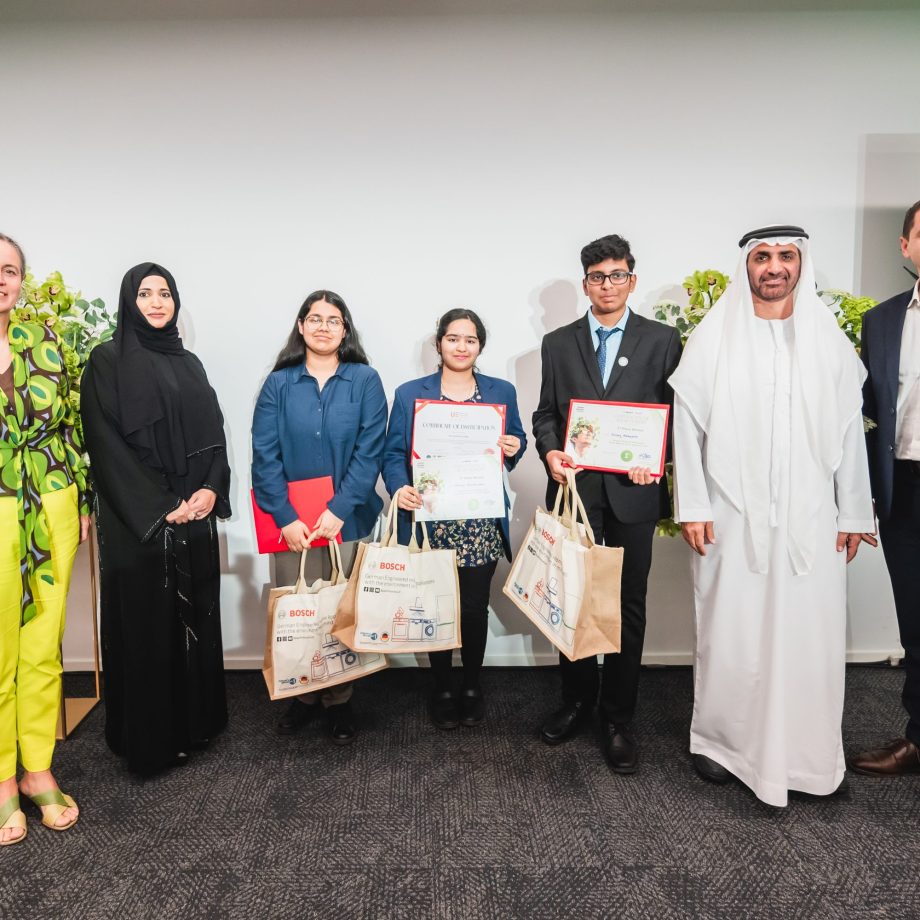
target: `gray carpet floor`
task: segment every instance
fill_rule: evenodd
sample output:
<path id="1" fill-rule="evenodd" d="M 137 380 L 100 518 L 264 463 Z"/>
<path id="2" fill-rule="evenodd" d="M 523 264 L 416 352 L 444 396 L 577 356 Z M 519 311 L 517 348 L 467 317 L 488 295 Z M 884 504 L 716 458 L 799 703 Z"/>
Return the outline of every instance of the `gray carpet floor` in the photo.
<path id="1" fill-rule="evenodd" d="M 429 724 L 423 702 L 428 676 L 423 670 L 392 670 L 363 679 L 355 696 L 362 732 L 351 748 L 334 748 L 317 723 L 291 738 L 279 737 L 272 726 L 280 704 L 270 704 L 259 673 L 229 673 L 230 727 L 187 765 L 145 782 L 130 777 L 103 743 L 101 706 L 57 752 L 55 768 L 61 784 L 84 809 L 77 827 L 60 835 L 43 828 L 29 805 L 30 833 L 24 844 L 0 849 L 0 914 L 5 920 L 126 918 L 400 918 L 404 920 L 495 918 L 726 918 L 920 918 L 920 777 L 880 780 L 850 775 L 850 794 L 823 800 L 796 797 L 785 810 L 762 805 L 740 784 L 716 788 L 697 779 L 686 752 L 692 690 L 690 669 L 644 670 L 637 728 L 642 760 L 637 775 L 623 778 L 608 771 L 593 735 L 585 734 L 555 749 L 541 744 L 535 731 L 542 717 L 557 705 L 558 679 L 554 669 L 489 669 L 484 676 L 490 715 L 482 727 L 441 733 Z M 848 753 L 900 731 L 900 673 L 891 668 L 849 668 L 844 738 Z M 70 692 L 80 692 L 80 679 L 68 679 Z"/>

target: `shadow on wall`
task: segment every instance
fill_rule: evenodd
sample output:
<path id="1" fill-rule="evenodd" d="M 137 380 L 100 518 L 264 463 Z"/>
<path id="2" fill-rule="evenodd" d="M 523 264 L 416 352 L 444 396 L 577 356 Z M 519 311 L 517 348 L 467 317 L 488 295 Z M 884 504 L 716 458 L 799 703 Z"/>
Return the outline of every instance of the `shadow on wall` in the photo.
<path id="1" fill-rule="evenodd" d="M 509 478 L 509 491 L 513 504 L 510 526 L 512 551 L 519 547 L 530 524 L 533 509 L 545 505 L 547 477 L 537 453 L 532 434 L 532 415 L 538 404 L 542 371 L 541 350 L 539 346 L 513 357 L 508 363 L 508 377 L 516 388 L 521 419 L 528 438 L 528 448 L 520 464 Z M 578 289 L 571 281 L 553 280 L 533 292 L 530 298 L 530 325 L 539 340 L 547 333 L 575 321 L 579 316 Z M 527 644 L 532 663 L 536 663 L 536 656 L 554 656 L 551 645 L 541 636 L 531 633 L 526 620 L 500 590 L 508 574 L 509 564 L 502 559 L 499 564 L 493 585 L 491 604 L 495 617 L 492 628 L 494 635 L 520 635 L 531 640 Z"/>
<path id="2" fill-rule="evenodd" d="M 435 335 L 433 334 L 427 336 L 419 342 L 418 346 L 419 350 L 419 364 L 421 368 L 421 376 L 427 376 L 433 374 L 439 370 L 440 366 L 440 359 L 436 348 Z"/>
<path id="3" fill-rule="evenodd" d="M 247 656 L 251 654 L 251 650 L 257 650 L 260 658 L 265 639 L 265 622 L 264 612 L 267 608 L 268 594 L 271 586 L 256 578 L 256 555 L 252 552 L 235 552 L 233 567 L 229 563 L 229 550 L 226 532 L 219 529 L 219 545 L 222 579 L 232 580 L 237 587 L 233 611 L 222 608 L 222 619 L 226 620 L 235 613 L 239 639 L 231 645 L 227 640 L 225 631 L 224 649 L 225 661 L 231 661 L 235 654 Z"/>
<path id="4" fill-rule="evenodd" d="M 905 262 L 901 255 L 898 243 L 905 211 L 920 195 L 917 178 L 920 173 L 920 133 L 908 134 L 869 134 L 862 137 L 859 154 L 859 161 L 862 189 L 860 207 L 856 215 L 856 240 L 855 261 L 857 268 L 853 283 L 854 293 L 881 301 L 909 288 L 915 283 L 904 270 Z"/>
<path id="5" fill-rule="evenodd" d="M 689 300 L 686 290 L 681 285 L 666 285 L 649 292 L 638 305 L 629 304 L 638 314 L 650 319 L 656 319 L 654 312 L 655 305 L 662 301 L 675 301 L 683 307 L 687 305 Z"/>

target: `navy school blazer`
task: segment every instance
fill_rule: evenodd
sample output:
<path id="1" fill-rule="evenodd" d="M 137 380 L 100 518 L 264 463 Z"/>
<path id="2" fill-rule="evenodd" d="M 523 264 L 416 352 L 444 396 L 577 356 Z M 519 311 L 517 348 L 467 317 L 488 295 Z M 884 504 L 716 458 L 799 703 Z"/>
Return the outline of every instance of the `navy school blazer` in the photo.
<path id="1" fill-rule="evenodd" d="M 402 487 L 412 483 L 410 460 L 415 399 L 439 400 L 440 396 L 440 371 L 431 375 L 407 382 L 397 388 L 390 415 L 384 450 L 382 474 L 386 488 L 391 497 Z M 506 469 L 513 469 L 526 449 L 527 439 L 521 422 L 514 386 L 505 380 L 475 373 L 483 403 L 502 404 L 507 407 L 505 432 L 520 438 L 520 448 L 514 456 L 505 458 Z M 398 513 L 398 540 L 405 545 L 410 540 L 411 514 L 401 509 Z M 505 515 L 499 521 L 506 557 L 511 560 L 508 511 L 510 504 L 506 489 L 505 494 Z"/>

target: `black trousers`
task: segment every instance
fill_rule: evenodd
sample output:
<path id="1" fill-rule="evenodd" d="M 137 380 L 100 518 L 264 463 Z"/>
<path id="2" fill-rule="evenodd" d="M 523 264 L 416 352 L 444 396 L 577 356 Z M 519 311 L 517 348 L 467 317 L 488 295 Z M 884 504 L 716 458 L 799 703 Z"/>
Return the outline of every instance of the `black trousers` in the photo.
<path id="1" fill-rule="evenodd" d="M 902 696 L 903 704 L 909 715 L 905 736 L 915 744 L 920 745 L 920 478 L 906 462 L 896 461 L 891 517 L 879 525 L 884 553 L 893 589 L 901 643 L 905 651 L 905 681 Z"/>
<path id="2" fill-rule="evenodd" d="M 627 524 L 619 522 L 605 498 L 603 504 L 586 509 L 597 542 L 609 546 L 623 546 L 624 552 L 621 591 L 621 608 L 622 628 L 620 653 L 604 655 L 602 675 L 598 673 L 597 660 L 594 656 L 572 662 L 560 653 L 563 701 L 567 704 L 584 701 L 593 705 L 598 699 L 602 715 L 612 722 L 625 723 L 631 721 L 635 712 L 645 631 L 647 583 L 651 564 L 655 521 Z"/>
<path id="3" fill-rule="evenodd" d="M 462 676 L 463 689 L 478 689 L 480 673 L 486 647 L 488 631 L 488 612 L 491 582 L 497 565 L 497 560 L 482 566 L 458 568 L 460 599 L 460 612 Z M 452 650 L 428 653 L 437 691 L 442 691 L 451 689 Z"/>

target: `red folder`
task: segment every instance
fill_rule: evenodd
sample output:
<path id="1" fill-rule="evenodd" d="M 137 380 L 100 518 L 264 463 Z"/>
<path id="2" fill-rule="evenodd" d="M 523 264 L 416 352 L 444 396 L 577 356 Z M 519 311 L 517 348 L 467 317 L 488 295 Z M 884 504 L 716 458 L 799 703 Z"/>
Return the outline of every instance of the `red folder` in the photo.
<path id="1" fill-rule="evenodd" d="M 334 496 L 334 487 L 332 478 L 327 476 L 313 479 L 296 481 L 288 484 L 288 492 L 289 500 L 298 514 L 298 518 L 311 528 Z M 253 489 L 251 495 L 258 550 L 260 554 L 288 551 L 287 545 L 271 514 L 262 510 L 257 504 Z M 315 547 L 328 545 L 328 540 L 318 538 L 310 545 Z M 336 537 L 336 542 L 341 543 L 341 533 Z"/>

